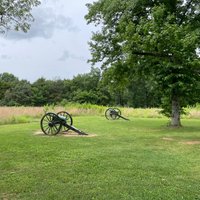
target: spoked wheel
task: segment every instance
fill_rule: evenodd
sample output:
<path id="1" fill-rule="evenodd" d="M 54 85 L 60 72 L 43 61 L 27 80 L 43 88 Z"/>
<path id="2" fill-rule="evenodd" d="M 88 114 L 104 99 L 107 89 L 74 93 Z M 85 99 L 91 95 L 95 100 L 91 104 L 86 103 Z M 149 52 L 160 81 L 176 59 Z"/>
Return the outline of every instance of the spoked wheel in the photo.
<path id="1" fill-rule="evenodd" d="M 114 120 L 119 118 L 118 114 L 119 115 L 121 115 L 121 111 L 119 109 L 115 108 L 108 108 L 105 112 L 105 117 L 109 120 Z"/>
<path id="2" fill-rule="evenodd" d="M 119 119 L 119 116 L 121 116 L 121 112 L 120 109 L 116 108 L 113 108 L 113 110 L 117 113 L 116 118 L 117 119 Z"/>
<path id="3" fill-rule="evenodd" d="M 112 108 L 108 108 L 105 112 L 105 117 L 109 120 L 113 119 L 111 113 L 111 112 L 113 109 Z"/>
<path id="4" fill-rule="evenodd" d="M 59 118 L 56 114 L 52 113 L 46 113 L 42 118 L 40 122 L 40 124 L 41 128 L 44 133 L 44 134 L 49 135 L 55 135 L 59 133 L 62 126 L 59 120 Z"/>
<path id="5" fill-rule="evenodd" d="M 61 111 L 57 113 L 58 116 L 65 120 L 65 123 L 71 126 L 72 126 L 73 122 L 71 115 L 67 112 L 63 111 Z M 64 126 L 62 126 L 60 131 L 65 132 L 66 132 L 70 129 L 68 128 L 67 127 L 63 125 Z"/>

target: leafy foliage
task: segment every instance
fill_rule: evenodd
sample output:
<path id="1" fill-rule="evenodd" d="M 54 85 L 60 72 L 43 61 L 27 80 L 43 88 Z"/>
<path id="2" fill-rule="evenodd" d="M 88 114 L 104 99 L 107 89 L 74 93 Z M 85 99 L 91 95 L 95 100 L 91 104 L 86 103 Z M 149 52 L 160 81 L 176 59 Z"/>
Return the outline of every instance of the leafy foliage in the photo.
<path id="1" fill-rule="evenodd" d="M 84 74 L 80 74 L 76 76 L 71 80 L 66 79 L 62 80 L 47 80 L 44 78 L 40 78 L 31 84 L 31 83 L 25 80 L 19 80 L 18 78 L 11 74 L 6 73 L 0 74 L 0 105 L 15 106 L 22 106 L 20 105 L 29 106 L 40 106 L 58 104 L 65 102 L 65 104 L 70 102 L 87 103 L 95 104 L 100 105 L 108 105 L 113 106 L 117 105 L 133 107 L 159 107 L 160 103 L 159 91 L 155 90 L 155 84 L 147 80 L 139 79 L 134 79 L 125 87 L 120 87 L 115 80 L 112 75 L 112 70 L 107 70 L 107 72 L 101 73 L 100 69 L 96 68 L 92 68 L 91 72 Z"/>
<path id="2" fill-rule="evenodd" d="M 179 122 L 180 114 L 184 106 L 195 103 L 200 96 L 200 92 L 198 87 L 200 80 L 200 60 L 196 50 L 200 48 L 200 7 L 199 0 L 185 0 L 168 1 L 164 0 L 160 1 L 146 0 L 100 0 L 91 4 L 87 4 L 89 12 L 85 17 L 88 23 L 94 23 L 96 26 L 101 25 L 101 29 L 95 33 L 93 35 L 90 45 L 92 57 L 90 61 L 94 64 L 97 62 L 103 62 L 102 67 L 104 70 L 109 67 L 113 68 L 114 73 L 117 81 L 121 78 L 121 82 L 130 81 L 135 76 L 147 77 L 155 82 L 159 91 L 162 91 L 163 107 L 163 112 L 168 116 L 174 117 L 176 114 Z"/>
<path id="3" fill-rule="evenodd" d="M 30 27 L 30 23 L 34 20 L 33 16 L 31 15 L 31 11 L 32 7 L 38 6 L 40 3 L 40 1 L 38 0 L 0 0 L 0 32 L 3 33 L 7 30 L 13 30 L 26 32 L 28 31 Z"/>

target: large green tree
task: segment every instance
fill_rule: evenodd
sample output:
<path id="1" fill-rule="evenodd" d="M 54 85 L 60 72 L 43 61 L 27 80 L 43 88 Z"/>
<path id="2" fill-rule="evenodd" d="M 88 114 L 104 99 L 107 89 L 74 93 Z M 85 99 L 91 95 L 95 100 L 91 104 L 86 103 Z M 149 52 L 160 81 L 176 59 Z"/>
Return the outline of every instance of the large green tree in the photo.
<path id="1" fill-rule="evenodd" d="M 19 81 L 12 87 L 6 90 L 4 97 L 2 100 L 2 104 L 4 105 L 11 106 L 20 106 L 25 105 L 23 106 L 33 105 L 32 99 L 33 94 L 32 92 L 31 85 L 28 81 L 24 80 L 20 80 L 22 81 Z"/>
<path id="2" fill-rule="evenodd" d="M 12 74 L 6 72 L 1 74 L 0 75 L 0 105 L 3 104 L 3 101 L 6 91 L 11 89 L 12 88 L 17 84 L 18 84 L 19 81 L 17 77 L 16 77 Z"/>
<path id="3" fill-rule="evenodd" d="M 198 53 L 200 46 L 200 5 L 199 0 L 99 0 L 87 5 L 88 9 L 88 13 L 85 17 L 88 23 L 92 23 L 100 27 L 94 32 L 90 44 L 92 58 L 90 61 L 94 64 L 101 61 L 104 69 L 111 67 L 114 69 L 117 78 L 127 80 L 132 78 L 133 74 L 145 76 L 148 76 L 157 83 L 157 87 L 162 91 L 162 105 L 164 114 L 171 117 L 171 126 L 181 126 L 181 122 L 180 117 L 184 107 L 195 102 L 200 99 L 200 93 L 196 87 L 200 80 L 200 59 Z"/>
<path id="4" fill-rule="evenodd" d="M 0 0 L 0 32 L 4 32 L 8 30 L 17 30 L 15 31 L 22 30 L 23 32 L 27 32 L 29 30 L 30 26 L 31 23 L 34 19 L 31 13 L 31 9 L 34 7 L 39 5 L 41 1 L 37 0 Z"/>
<path id="5" fill-rule="evenodd" d="M 71 87 L 72 95 L 72 100 L 81 103 L 91 103 L 96 104 L 98 103 L 98 99 L 102 97 L 99 96 L 98 90 L 98 86 L 100 79 L 101 74 L 100 69 L 96 68 L 91 68 L 91 70 L 89 73 L 81 74 L 78 75 L 73 78 Z"/>

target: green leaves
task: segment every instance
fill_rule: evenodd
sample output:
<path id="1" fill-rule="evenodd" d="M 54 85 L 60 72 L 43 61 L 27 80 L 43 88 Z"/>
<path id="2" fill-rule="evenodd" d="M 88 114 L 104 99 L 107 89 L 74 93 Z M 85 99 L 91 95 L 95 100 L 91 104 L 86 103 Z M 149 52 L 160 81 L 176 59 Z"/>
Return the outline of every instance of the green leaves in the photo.
<path id="1" fill-rule="evenodd" d="M 32 15 L 31 16 L 31 11 L 32 7 L 38 6 L 40 3 L 40 1 L 38 0 L 21 0 L 15 1 L 1 0 L 0 5 L 0 32 L 3 33 L 8 30 L 13 30 L 27 32 L 30 28 L 30 23 L 33 22 L 34 19 Z"/>
<path id="2" fill-rule="evenodd" d="M 178 1 L 158 1 L 148 0 L 136 1 L 128 0 L 124 1 L 112 0 L 99 0 L 88 7 L 89 12 L 85 19 L 90 23 L 94 22 L 96 25 L 100 24 L 102 30 L 97 33 L 93 33 L 92 41 L 90 45 L 94 63 L 101 61 L 103 66 L 111 67 L 115 66 L 115 77 L 121 76 L 123 82 L 127 81 L 127 76 L 139 74 L 147 76 L 155 80 L 160 90 L 163 90 L 163 97 L 171 97 L 179 95 L 180 105 L 180 109 L 188 103 L 194 102 L 191 100 L 194 93 L 195 87 L 200 80 L 200 60 L 196 52 L 200 45 L 200 37 L 199 24 L 200 20 L 199 9 L 199 1 L 196 0 L 192 1 L 176 0 Z M 167 98 L 170 106 L 171 98 Z M 167 107 L 163 106 L 164 110 Z M 167 108 L 166 110 L 171 110 Z"/>

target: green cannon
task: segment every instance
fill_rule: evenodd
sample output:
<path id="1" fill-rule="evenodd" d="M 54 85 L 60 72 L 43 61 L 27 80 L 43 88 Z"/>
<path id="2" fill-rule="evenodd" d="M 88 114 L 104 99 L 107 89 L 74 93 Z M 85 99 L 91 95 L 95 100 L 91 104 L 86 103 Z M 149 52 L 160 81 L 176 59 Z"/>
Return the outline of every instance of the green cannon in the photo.
<path id="1" fill-rule="evenodd" d="M 80 135 L 88 135 L 88 134 L 80 130 L 73 126 L 73 120 L 71 116 L 68 112 L 62 111 L 56 114 L 51 112 L 46 113 L 41 119 L 40 124 L 40 126 L 44 134 L 49 135 L 55 135 L 61 132 L 66 132 L 69 130 L 70 130 L 74 131 Z"/>
<path id="2" fill-rule="evenodd" d="M 109 120 L 115 120 L 121 118 L 125 120 L 130 120 L 126 118 L 121 115 L 121 111 L 117 108 L 108 108 L 105 112 L 105 117 Z"/>

